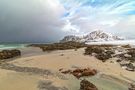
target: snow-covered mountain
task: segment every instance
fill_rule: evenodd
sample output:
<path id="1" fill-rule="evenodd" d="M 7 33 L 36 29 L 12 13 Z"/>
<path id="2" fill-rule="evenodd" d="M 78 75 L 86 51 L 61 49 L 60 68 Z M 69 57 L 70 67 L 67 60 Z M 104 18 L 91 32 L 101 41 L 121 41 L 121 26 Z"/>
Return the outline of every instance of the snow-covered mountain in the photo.
<path id="1" fill-rule="evenodd" d="M 75 36 L 73 35 L 65 36 L 60 42 L 76 41 L 77 42 L 95 42 L 108 41 L 122 40 L 124 40 L 124 38 L 110 34 L 111 33 L 107 33 L 100 30 L 96 31 L 94 31 L 86 35 L 82 36 Z"/>

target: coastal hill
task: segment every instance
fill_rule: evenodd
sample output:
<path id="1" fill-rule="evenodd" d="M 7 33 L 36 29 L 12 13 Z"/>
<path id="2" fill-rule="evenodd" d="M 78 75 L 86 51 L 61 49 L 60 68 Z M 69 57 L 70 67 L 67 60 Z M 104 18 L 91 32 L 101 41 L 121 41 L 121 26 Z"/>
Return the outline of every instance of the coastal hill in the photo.
<path id="1" fill-rule="evenodd" d="M 89 34 L 81 36 L 69 35 L 64 37 L 60 42 L 66 42 L 70 41 L 81 42 L 95 42 L 108 41 L 124 40 L 124 38 L 122 37 L 116 36 L 109 33 L 104 32 L 100 30 L 98 30 L 96 31 L 90 32 Z"/>

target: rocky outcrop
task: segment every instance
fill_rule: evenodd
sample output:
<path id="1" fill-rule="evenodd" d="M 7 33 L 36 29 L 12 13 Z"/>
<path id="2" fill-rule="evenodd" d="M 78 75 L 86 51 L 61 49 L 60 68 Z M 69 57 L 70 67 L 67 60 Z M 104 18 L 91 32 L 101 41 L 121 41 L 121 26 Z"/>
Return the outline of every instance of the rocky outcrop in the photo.
<path id="1" fill-rule="evenodd" d="M 81 48 L 87 46 L 83 43 L 75 42 L 72 41 L 68 42 L 59 43 L 49 44 L 36 44 L 28 45 L 34 47 L 38 47 L 42 49 L 43 51 L 47 51 L 60 50 L 74 49 L 75 49 L 75 50 L 79 48 Z"/>
<path id="2" fill-rule="evenodd" d="M 93 55 L 93 53 L 95 53 L 94 56 L 98 59 L 103 61 L 104 63 L 107 59 L 112 58 L 112 56 L 115 52 L 112 50 L 110 46 L 104 46 L 106 45 L 102 46 L 97 46 L 99 45 L 95 46 L 97 45 L 93 46 L 89 46 L 85 49 L 85 53 L 83 54 L 88 55 Z"/>
<path id="3" fill-rule="evenodd" d="M 85 53 L 83 54 L 88 55 L 95 56 L 97 59 L 102 61 L 103 62 L 104 62 L 110 59 L 111 58 L 116 58 L 113 60 L 117 59 L 116 62 L 118 62 L 121 66 L 123 69 L 130 71 L 135 71 L 135 63 L 134 65 L 135 61 L 135 48 L 133 48 L 129 45 L 118 46 L 112 45 L 89 45 L 91 46 L 87 46 L 86 50 L 85 48 Z"/>
<path id="4" fill-rule="evenodd" d="M 93 76 L 97 74 L 97 70 L 88 68 L 84 68 L 86 69 L 82 69 L 68 70 L 64 71 L 60 70 L 62 72 L 60 73 L 67 74 L 71 74 L 75 76 L 75 77 L 79 79 L 80 78 L 86 76 Z"/>
<path id="5" fill-rule="evenodd" d="M 84 81 L 83 79 L 80 83 L 80 90 L 98 90 L 98 89 L 95 85 L 88 81 L 84 79 Z"/>
<path id="6" fill-rule="evenodd" d="M 0 59 L 7 59 L 12 58 L 18 56 L 22 55 L 21 54 L 21 51 L 19 50 L 13 49 L 15 50 L 4 50 L 0 52 Z"/>

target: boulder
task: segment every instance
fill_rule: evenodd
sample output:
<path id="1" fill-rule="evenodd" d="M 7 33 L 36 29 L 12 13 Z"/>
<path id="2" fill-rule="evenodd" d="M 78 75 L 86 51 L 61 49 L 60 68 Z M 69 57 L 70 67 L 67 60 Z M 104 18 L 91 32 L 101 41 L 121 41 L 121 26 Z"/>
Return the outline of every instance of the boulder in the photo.
<path id="1" fill-rule="evenodd" d="M 88 81 L 84 79 L 84 81 L 83 79 L 80 83 L 80 90 L 98 90 L 98 89 L 95 85 Z"/>
<path id="2" fill-rule="evenodd" d="M 103 53 L 99 53 L 101 54 L 97 54 L 95 57 L 100 60 L 102 60 L 102 62 L 104 62 L 108 59 L 113 57 L 109 54 Z"/>

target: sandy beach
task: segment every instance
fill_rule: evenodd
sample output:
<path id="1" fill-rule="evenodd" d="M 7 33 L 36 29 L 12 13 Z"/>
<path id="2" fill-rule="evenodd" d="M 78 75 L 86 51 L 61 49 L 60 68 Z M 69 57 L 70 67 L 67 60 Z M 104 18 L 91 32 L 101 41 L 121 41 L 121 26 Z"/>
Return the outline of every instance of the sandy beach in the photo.
<path id="1" fill-rule="evenodd" d="M 65 75 L 59 72 L 59 69 L 63 69 L 65 70 L 79 68 L 93 68 L 97 70 L 99 74 L 93 77 L 85 77 L 96 85 L 99 89 L 100 90 L 127 90 L 128 86 L 128 83 L 131 83 L 131 79 L 133 81 L 135 81 L 134 75 L 135 77 L 135 72 L 131 72 L 121 68 L 119 64 L 113 60 L 112 59 L 113 63 L 112 64 L 111 60 L 104 62 L 98 60 L 93 56 L 88 56 L 84 55 L 84 49 L 86 48 L 81 48 L 76 51 L 74 49 L 68 50 L 60 50 L 48 52 L 43 53 L 40 49 L 37 49 L 33 51 L 33 48 L 29 48 L 28 46 L 27 50 L 25 47 L 25 55 L 20 58 L 17 58 L 14 60 L 9 61 L 8 64 L 12 64 L 18 67 L 26 67 L 30 70 L 26 72 L 19 72 L 13 69 L 11 70 L 0 69 L 0 90 L 19 90 L 17 89 L 24 90 L 41 90 L 38 85 L 41 81 L 42 84 L 43 82 L 48 83 L 48 82 L 53 83 L 48 86 L 46 85 L 47 88 L 51 88 L 49 89 L 47 90 L 59 90 L 58 88 L 62 88 L 60 90 L 79 90 L 79 84 L 80 80 L 77 80 L 74 76 L 70 75 Z M 48 74 L 40 75 L 33 73 L 28 73 L 33 69 L 30 69 L 34 67 L 42 70 L 44 70 L 44 69 L 49 71 L 53 74 Z M 31 55 L 26 55 L 26 51 L 27 53 L 29 51 L 31 51 L 35 54 Z M 104 84 L 109 84 L 105 86 Z M 56 88 L 54 89 L 50 89 L 52 88 Z M 35 53 L 38 52 L 38 54 Z M 15 84 L 10 84 L 13 83 Z"/>
<path id="2" fill-rule="evenodd" d="M 0 90 L 135 90 L 135 0 L 0 0 L 0 66 Z"/>

